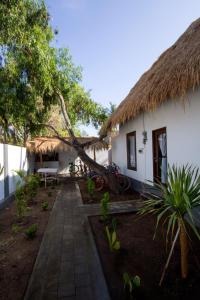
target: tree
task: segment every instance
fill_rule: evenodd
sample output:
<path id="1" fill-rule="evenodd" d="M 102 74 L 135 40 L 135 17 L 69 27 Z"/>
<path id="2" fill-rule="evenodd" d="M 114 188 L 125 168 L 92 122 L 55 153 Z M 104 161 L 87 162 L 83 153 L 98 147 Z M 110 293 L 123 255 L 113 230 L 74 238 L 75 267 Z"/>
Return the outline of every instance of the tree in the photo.
<path id="1" fill-rule="evenodd" d="M 93 101 L 80 85 L 81 77 L 81 71 L 80 67 L 75 67 L 67 49 L 57 49 L 50 45 L 54 36 L 53 31 L 49 23 L 50 17 L 43 0 L 39 1 L 33 0 L 8 0 L 0 2 L 0 52 L 1 56 L 0 77 L 0 116 L 5 122 L 1 124 L 7 129 L 9 124 L 13 124 L 17 128 L 23 127 L 24 135 L 24 140 L 26 140 L 27 132 L 37 132 L 45 127 L 50 128 L 58 139 L 74 148 L 81 159 L 94 170 L 104 176 L 106 180 L 109 176 L 109 184 L 113 191 L 117 189 L 117 182 L 112 174 L 106 174 L 106 169 L 90 158 L 86 153 L 84 148 L 98 141 L 100 141 L 105 137 L 102 136 L 84 144 L 80 144 L 77 139 L 74 132 L 74 127 L 77 122 L 81 121 L 86 124 L 91 123 L 96 127 L 104 122 L 106 118 L 107 110 L 103 108 L 98 104 Z M 63 118 L 67 135 L 71 137 L 71 142 L 65 140 L 53 126 L 46 123 L 49 111 L 52 105 L 59 103 Z"/>
<path id="2" fill-rule="evenodd" d="M 200 240 L 200 236 L 194 222 L 192 211 L 194 207 L 200 206 L 200 181 L 199 170 L 190 166 L 177 167 L 173 164 L 172 168 L 168 167 L 168 180 L 166 185 L 157 184 L 158 189 L 160 190 L 161 198 L 156 195 L 153 195 L 153 199 L 147 200 L 141 210 L 140 214 L 152 213 L 157 215 L 157 219 L 156 230 L 159 225 L 162 218 L 163 220 L 163 224 L 167 224 L 167 232 L 166 241 L 168 240 L 168 236 L 171 232 L 171 239 L 173 242 L 165 268 L 161 278 L 160 285 L 162 282 L 166 269 L 168 265 L 176 242 L 178 238 L 180 242 L 181 256 L 181 270 L 182 278 L 186 278 L 188 274 L 188 257 L 189 243 L 188 239 L 191 237 L 187 229 L 189 225 Z M 188 218 L 185 217 L 187 213 Z"/>

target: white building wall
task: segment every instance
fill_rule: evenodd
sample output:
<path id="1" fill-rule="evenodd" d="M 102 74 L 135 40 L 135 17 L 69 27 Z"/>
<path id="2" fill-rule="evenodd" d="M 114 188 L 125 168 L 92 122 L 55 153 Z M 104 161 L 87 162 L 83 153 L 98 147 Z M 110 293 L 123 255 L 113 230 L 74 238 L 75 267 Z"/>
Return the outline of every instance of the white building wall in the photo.
<path id="1" fill-rule="evenodd" d="M 75 165 L 79 165 L 79 161 L 80 159 L 81 158 L 77 157 L 77 153 L 72 147 L 71 150 L 65 151 L 61 151 L 58 153 L 58 157 L 59 161 L 45 161 L 42 163 L 42 167 L 45 168 L 58 168 L 60 174 L 64 174 L 69 173 L 69 165 L 71 162 L 77 164 Z M 108 150 L 98 150 L 100 151 L 96 151 L 96 160 L 99 164 L 103 165 L 108 164 Z M 87 150 L 86 152 L 92 159 L 94 158 L 94 154 L 93 150 Z M 40 168 L 41 168 L 41 166 L 40 162 L 35 162 L 35 168 L 36 170 Z"/>
<path id="2" fill-rule="evenodd" d="M 97 151 L 97 149 L 95 153 L 96 157 L 96 162 L 102 165 L 107 165 L 108 163 L 108 151 L 107 149 L 105 150 L 101 150 Z M 93 160 L 94 158 L 94 152 L 93 150 L 89 150 L 89 148 L 86 152 Z"/>
<path id="3" fill-rule="evenodd" d="M 168 162 L 171 166 L 174 163 L 179 165 L 188 163 L 200 167 L 200 88 L 197 91 L 188 93 L 186 101 L 167 101 L 154 112 L 142 114 L 136 117 L 134 120 L 130 121 L 120 128 L 120 132 L 117 137 L 113 138 L 112 145 L 112 161 L 119 165 L 122 173 L 137 180 L 144 182 L 148 180 L 153 181 L 152 136 L 152 130 L 158 129 L 166 126 L 167 134 L 167 150 Z M 127 157 L 126 134 L 136 130 L 137 171 L 129 170 L 127 168 Z M 147 130 L 147 142 L 144 147 L 142 131 Z M 143 153 L 138 153 L 139 149 L 143 149 Z"/>
<path id="4" fill-rule="evenodd" d="M 13 171 L 18 170 L 23 170 L 27 171 L 28 169 L 27 157 L 26 152 L 26 148 L 22 147 L 15 146 L 11 145 L 8 145 L 8 166 L 9 186 L 9 194 L 13 193 L 16 189 L 16 184 L 19 179 L 19 176 Z"/>

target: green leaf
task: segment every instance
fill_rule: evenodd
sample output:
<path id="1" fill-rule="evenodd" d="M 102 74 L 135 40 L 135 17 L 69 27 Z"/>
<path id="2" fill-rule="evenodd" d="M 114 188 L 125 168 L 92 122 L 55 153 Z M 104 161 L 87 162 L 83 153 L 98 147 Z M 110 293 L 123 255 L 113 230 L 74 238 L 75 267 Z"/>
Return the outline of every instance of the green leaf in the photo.
<path id="1" fill-rule="evenodd" d="M 141 281 L 140 277 L 136 275 L 133 279 L 133 283 L 135 287 L 138 287 L 136 288 L 140 287 L 141 283 Z"/>

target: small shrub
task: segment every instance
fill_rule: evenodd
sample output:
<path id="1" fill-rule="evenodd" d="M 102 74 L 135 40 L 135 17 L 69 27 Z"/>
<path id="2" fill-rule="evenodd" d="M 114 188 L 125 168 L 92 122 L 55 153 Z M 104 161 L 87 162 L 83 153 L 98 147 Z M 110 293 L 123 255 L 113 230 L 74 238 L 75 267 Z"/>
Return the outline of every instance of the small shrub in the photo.
<path id="1" fill-rule="evenodd" d="M 102 201 L 101 199 L 100 208 L 101 219 L 103 222 L 107 222 L 109 219 L 109 205 L 110 197 L 108 192 L 104 193 L 104 195 Z"/>
<path id="2" fill-rule="evenodd" d="M 17 233 L 20 231 L 20 226 L 16 224 L 13 224 L 11 228 L 12 233 L 16 234 Z"/>
<path id="3" fill-rule="evenodd" d="M 40 179 L 38 175 L 30 174 L 32 175 L 28 175 L 26 179 L 26 187 L 28 196 L 30 200 L 34 200 L 33 199 L 36 195 L 37 194 L 37 190 L 39 187 L 40 183 Z"/>
<path id="4" fill-rule="evenodd" d="M 123 279 L 124 287 L 125 291 L 129 294 L 129 298 L 132 299 L 134 298 L 134 290 L 138 289 L 141 285 L 141 281 L 140 277 L 136 275 L 135 277 L 134 275 L 134 277 L 130 275 L 126 272 L 124 273 L 123 274 Z"/>
<path id="5" fill-rule="evenodd" d="M 93 180 L 89 177 L 87 179 L 87 190 L 90 196 L 93 197 L 94 195 L 95 188 L 95 184 Z"/>
<path id="6" fill-rule="evenodd" d="M 28 239 L 32 239 L 36 236 L 37 228 L 38 230 L 38 225 L 36 224 L 32 224 L 31 226 L 26 229 L 25 234 Z"/>
<path id="7" fill-rule="evenodd" d="M 107 239 L 109 244 L 109 247 L 111 252 L 120 250 L 120 242 L 117 237 L 116 228 L 116 219 L 112 219 L 112 227 L 113 228 L 109 229 L 109 226 L 107 226 L 105 227 Z"/>
<path id="8" fill-rule="evenodd" d="M 42 210 L 46 211 L 48 208 L 48 202 L 46 201 L 42 203 L 41 206 Z"/>
<path id="9" fill-rule="evenodd" d="M 24 181 L 26 176 L 26 172 L 25 171 L 20 169 L 21 170 L 14 170 L 15 173 L 19 176 L 22 181 Z"/>
<path id="10" fill-rule="evenodd" d="M 25 190 L 23 186 L 21 186 L 18 182 L 15 194 L 16 203 L 17 215 L 18 218 L 23 218 L 27 210 L 27 205 L 25 197 Z"/>
<path id="11" fill-rule="evenodd" d="M 52 196 L 52 192 L 50 190 L 47 195 L 49 196 L 47 197 L 51 197 Z"/>

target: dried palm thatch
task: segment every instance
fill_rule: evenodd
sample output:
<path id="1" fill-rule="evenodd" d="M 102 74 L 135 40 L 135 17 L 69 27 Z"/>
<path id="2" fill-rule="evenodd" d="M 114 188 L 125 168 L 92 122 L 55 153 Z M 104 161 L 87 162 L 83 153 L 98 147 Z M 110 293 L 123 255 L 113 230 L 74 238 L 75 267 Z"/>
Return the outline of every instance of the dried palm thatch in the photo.
<path id="1" fill-rule="evenodd" d="M 118 124 L 122 124 L 133 118 L 142 112 L 153 111 L 165 101 L 172 99 L 186 99 L 186 92 L 191 89 L 193 90 L 200 85 L 200 18 L 193 22 L 180 38 L 169 48 L 163 53 L 147 72 L 144 73 L 134 87 L 130 91 L 126 98 L 121 103 L 105 125 L 101 130 L 101 134 L 110 129 Z"/>
<path id="2" fill-rule="evenodd" d="M 73 148 L 61 141 L 56 138 L 48 137 L 37 137 L 32 141 L 28 141 L 26 145 L 27 148 L 29 152 L 42 153 L 52 152 L 65 151 L 73 151 Z M 108 148 L 108 144 L 104 141 L 99 142 L 98 140 L 97 142 L 88 147 L 87 148 L 87 149 L 96 150 L 103 150 Z M 80 143 L 83 143 L 88 142 L 95 139 L 95 137 L 79 137 L 77 138 Z M 70 137 L 68 137 L 64 139 L 68 140 L 66 141 L 70 141 Z"/>

